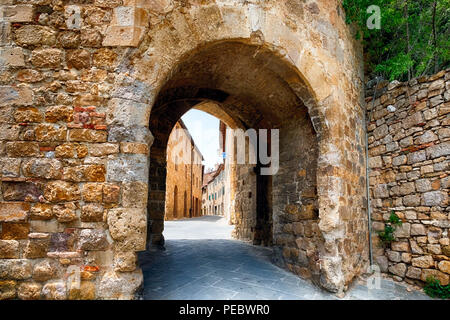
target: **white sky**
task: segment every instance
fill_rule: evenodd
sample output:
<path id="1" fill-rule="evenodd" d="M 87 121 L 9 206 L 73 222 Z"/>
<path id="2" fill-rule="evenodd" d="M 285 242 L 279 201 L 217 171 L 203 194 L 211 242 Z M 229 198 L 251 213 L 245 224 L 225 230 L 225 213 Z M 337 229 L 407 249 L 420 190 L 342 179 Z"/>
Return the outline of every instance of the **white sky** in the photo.
<path id="1" fill-rule="evenodd" d="M 192 109 L 182 116 L 182 119 L 202 154 L 204 158 L 205 172 L 210 168 L 214 168 L 215 164 L 222 163 L 221 155 L 219 152 L 219 127 L 220 121 L 216 118 L 202 111 Z"/>

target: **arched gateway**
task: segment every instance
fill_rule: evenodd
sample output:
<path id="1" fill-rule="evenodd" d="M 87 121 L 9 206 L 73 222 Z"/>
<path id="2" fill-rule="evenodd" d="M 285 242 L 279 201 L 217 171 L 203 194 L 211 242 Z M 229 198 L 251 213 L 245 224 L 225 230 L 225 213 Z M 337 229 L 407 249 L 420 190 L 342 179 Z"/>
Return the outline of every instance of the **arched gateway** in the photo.
<path id="1" fill-rule="evenodd" d="M 253 170 L 236 170 L 234 215 L 237 238 L 274 244 L 277 263 L 333 292 L 344 291 L 354 277 L 366 270 L 368 261 L 368 239 L 365 188 L 365 171 L 361 49 L 348 30 L 338 1 L 208 1 L 134 0 L 130 1 L 95 1 L 88 9 L 112 14 L 108 28 L 94 30 L 104 35 L 102 49 L 83 42 L 78 49 L 67 49 L 65 62 L 54 66 L 41 65 L 42 70 L 59 70 L 64 85 L 56 92 L 73 97 L 73 113 L 84 112 L 92 106 L 105 113 L 107 127 L 78 127 L 59 118 L 55 122 L 67 130 L 67 136 L 56 139 L 56 159 L 63 175 L 30 175 L 43 185 L 42 199 L 8 199 L 4 190 L 0 210 L 0 221 L 5 225 L 14 210 L 13 221 L 30 222 L 30 235 L 49 234 L 45 253 L 35 258 L 31 255 L 1 260 L 0 278 L 14 278 L 18 267 L 31 275 L 16 279 L 27 282 L 38 264 L 50 264 L 56 271 L 49 279 L 34 279 L 36 286 L 43 286 L 42 297 L 57 298 L 58 288 L 63 288 L 68 297 L 79 297 L 88 287 L 96 293 L 88 298 L 131 298 L 142 283 L 142 274 L 137 266 L 135 253 L 153 245 L 163 245 L 166 147 L 170 132 L 181 116 L 191 108 L 198 108 L 214 115 L 237 129 L 280 129 L 280 168 L 277 174 L 264 180 Z M 68 221 L 56 217 L 55 228 L 51 230 L 36 218 L 38 208 L 48 205 L 49 211 L 68 210 L 75 205 L 75 219 Z M 67 84 L 70 72 L 62 70 L 66 67 L 83 75 L 81 83 L 99 82 L 97 92 L 70 91 Z M 73 265 L 83 267 L 87 275 L 96 267 L 96 277 L 83 279 L 81 288 L 76 291 L 66 279 Z M 249 196 L 249 181 L 255 181 L 256 193 L 266 192 L 270 205 L 264 205 L 268 212 L 262 212 Z M 23 45 L 16 36 L 16 45 L 32 49 L 32 63 L 48 49 L 46 44 Z M 58 149 L 87 148 L 87 157 L 58 157 Z M 77 50 L 92 56 L 93 65 L 79 65 L 66 59 L 71 55 L 80 54 Z M 18 136 L 5 142 L 10 158 L 27 157 L 26 153 L 15 153 L 17 140 L 27 140 Z M 36 133 L 37 154 L 22 159 L 43 161 L 43 140 Z M 82 218 L 89 211 L 101 210 L 104 217 L 93 221 Z M 89 178 L 90 167 L 95 163 L 101 179 Z M 62 248 L 69 236 L 76 247 Z M 85 30 L 90 18 L 81 14 Z M 30 237 L 25 252 L 37 241 Z M 71 176 L 71 170 L 84 171 Z M 17 97 L 13 104 L 23 104 Z M 22 211 L 26 217 L 17 220 Z"/>

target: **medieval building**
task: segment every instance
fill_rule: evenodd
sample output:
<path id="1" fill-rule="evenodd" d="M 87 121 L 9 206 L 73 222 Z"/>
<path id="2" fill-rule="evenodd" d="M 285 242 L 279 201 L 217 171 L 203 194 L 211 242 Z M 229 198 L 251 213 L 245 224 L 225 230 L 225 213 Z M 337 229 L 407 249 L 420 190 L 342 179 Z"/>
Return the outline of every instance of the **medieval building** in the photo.
<path id="1" fill-rule="evenodd" d="M 178 120 L 169 138 L 167 149 L 167 167 L 165 211 L 165 220 L 171 220 L 196 217 L 200 216 L 201 211 L 203 173 L 203 164 L 202 166 L 203 157 L 182 120 Z"/>

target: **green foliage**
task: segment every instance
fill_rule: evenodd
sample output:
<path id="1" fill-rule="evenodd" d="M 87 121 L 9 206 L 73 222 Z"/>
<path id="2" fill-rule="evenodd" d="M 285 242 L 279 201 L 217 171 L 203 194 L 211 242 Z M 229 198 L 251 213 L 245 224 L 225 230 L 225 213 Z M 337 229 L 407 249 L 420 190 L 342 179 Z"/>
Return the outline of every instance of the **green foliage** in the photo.
<path id="1" fill-rule="evenodd" d="M 440 70 L 450 67 L 450 0 L 341 0 L 346 13 L 346 22 L 355 26 L 355 37 L 363 40 L 368 77 L 382 76 L 386 79 L 403 81 L 413 77 L 434 73 Z M 381 30 L 367 28 L 367 20 L 372 14 L 367 12 L 367 8 L 372 5 L 378 5 L 381 10 Z"/>
<path id="2" fill-rule="evenodd" d="M 391 211 L 391 216 L 390 214 L 389 222 L 391 225 L 400 226 L 402 225 L 402 221 L 394 211 Z"/>
<path id="3" fill-rule="evenodd" d="M 394 211 L 391 211 L 391 214 L 388 221 L 385 225 L 385 229 L 382 231 L 378 232 L 378 236 L 379 236 L 381 241 L 382 241 L 383 246 L 386 246 L 395 240 L 394 233 L 396 229 L 397 226 L 401 226 L 402 222 L 400 218 L 396 215 Z"/>
<path id="4" fill-rule="evenodd" d="M 427 277 L 427 282 L 424 288 L 425 293 L 431 297 L 433 298 L 450 299 L 450 285 L 446 285 L 446 286 L 441 285 L 439 280 L 438 280 L 433 277 Z"/>

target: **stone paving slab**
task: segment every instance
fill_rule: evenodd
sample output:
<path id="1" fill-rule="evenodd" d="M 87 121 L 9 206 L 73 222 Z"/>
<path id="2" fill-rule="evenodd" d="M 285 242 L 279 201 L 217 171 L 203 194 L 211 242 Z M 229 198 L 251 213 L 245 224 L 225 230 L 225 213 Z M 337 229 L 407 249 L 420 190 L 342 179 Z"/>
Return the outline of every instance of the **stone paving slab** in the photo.
<path id="1" fill-rule="evenodd" d="M 151 300 L 302 300 L 335 300 L 340 298 L 335 295 L 325 291 L 289 272 L 272 264 L 271 260 L 272 250 L 268 248 L 255 246 L 230 238 L 233 227 L 226 224 L 222 218 L 208 216 L 189 220 L 169 221 L 165 222 L 166 251 L 143 252 L 139 254 L 139 261 L 144 273 L 144 289 L 143 298 Z M 400 300 L 409 299 L 416 300 L 431 299 L 422 292 L 418 291 L 407 292 L 407 286 L 395 282 L 389 279 L 382 279 L 380 290 L 370 290 L 362 283 L 355 284 L 347 293 L 343 300 Z"/>

